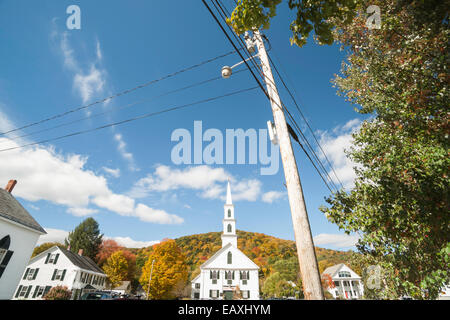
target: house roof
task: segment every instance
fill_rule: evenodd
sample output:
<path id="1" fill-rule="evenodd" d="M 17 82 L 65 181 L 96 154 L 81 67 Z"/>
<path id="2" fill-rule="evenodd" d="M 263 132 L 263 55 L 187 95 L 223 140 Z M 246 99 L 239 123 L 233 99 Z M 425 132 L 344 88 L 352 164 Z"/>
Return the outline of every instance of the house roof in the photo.
<path id="1" fill-rule="evenodd" d="M 104 274 L 103 270 L 99 267 L 98 266 L 93 260 L 86 256 L 76 254 L 60 246 L 57 246 L 60 251 L 70 260 L 73 264 L 82 269 L 89 270 L 95 272 Z"/>
<path id="2" fill-rule="evenodd" d="M 332 278 L 336 273 L 336 272 L 345 264 L 341 263 L 327 268 L 321 273 L 324 274 L 329 274 Z"/>
<path id="3" fill-rule="evenodd" d="M 9 192 L 2 188 L 0 188 L 0 217 L 7 219 L 37 231 L 42 234 L 46 234 L 45 231 L 27 211 Z"/>
<path id="4" fill-rule="evenodd" d="M 127 290 L 131 283 L 130 281 L 121 281 L 120 285 L 114 288 L 114 290 Z"/>

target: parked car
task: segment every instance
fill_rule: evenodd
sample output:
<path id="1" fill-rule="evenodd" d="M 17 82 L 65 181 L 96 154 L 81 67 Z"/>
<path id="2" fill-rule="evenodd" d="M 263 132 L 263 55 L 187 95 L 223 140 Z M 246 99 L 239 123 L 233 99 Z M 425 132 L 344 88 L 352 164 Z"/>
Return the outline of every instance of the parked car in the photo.
<path id="1" fill-rule="evenodd" d="M 103 292 L 88 292 L 90 293 L 86 293 L 81 296 L 81 300 L 111 300 L 113 299 L 111 295 L 109 293 Z"/>

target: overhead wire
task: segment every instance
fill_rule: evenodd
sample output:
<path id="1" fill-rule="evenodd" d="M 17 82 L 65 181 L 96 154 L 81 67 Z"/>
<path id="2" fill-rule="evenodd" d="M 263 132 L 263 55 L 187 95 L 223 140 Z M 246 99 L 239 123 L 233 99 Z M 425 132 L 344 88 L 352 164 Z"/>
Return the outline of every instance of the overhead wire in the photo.
<path id="1" fill-rule="evenodd" d="M 158 111 L 144 114 L 139 116 L 133 117 L 128 119 L 106 124 L 98 127 L 79 131 L 60 136 L 22 145 L 8 148 L 0 149 L 0 152 L 4 152 L 40 144 L 62 139 L 83 134 L 91 132 L 96 131 L 110 127 L 116 126 L 142 119 L 147 118 L 185 108 L 209 102 L 223 98 L 235 95 L 253 90 L 258 88 L 257 85 L 256 87 L 252 87 L 235 91 L 215 97 L 204 99 L 190 103 L 185 104 L 168 108 Z"/>
<path id="2" fill-rule="evenodd" d="M 115 107 L 103 112 L 93 114 L 57 125 L 47 128 L 27 133 L 22 135 L 14 136 L 8 136 L 8 140 L 12 140 L 14 141 L 26 137 L 32 136 L 43 132 L 47 132 L 55 129 L 67 126 L 89 119 L 91 119 L 105 115 L 110 113 L 119 111 L 130 108 L 136 105 L 155 100 L 162 97 L 189 89 L 215 81 L 222 79 L 221 75 L 209 79 L 197 82 L 193 84 L 165 92 L 165 93 L 149 98 L 139 100 L 125 105 L 120 107 Z M 247 69 L 240 69 L 235 72 L 236 75 L 244 71 L 247 71 Z M 9 142 L 5 141 L 0 143 L 0 145 Z"/>
<path id="3" fill-rule="evenodd" d="M 277 105 L 283 110 L 287 111 L 289 117 L 298 132 L 309 147 L 312 153 L 315 154 L 315 152 L 302 132 L 300 128 L 291 113 L 287 109 L 285 105 L 280 101 L 282 105 L 281 106 L 272 99 L 268 93 L 254 73 L 252 71 L 252 74 L 260 87 L 266 96 L 269 100 Z M 234 32 L 230 26 L 226 22 L 226 16 L 230 14 L 226 10 L 221 4 L 220 0 L 211 0 L 222 19 L 229 28 L 231 33 L 237 40 L 244 52 L 248 53 L 249 57 L 251 54 L 248 50 L 245 44 L 240 37 L 236 36 Z M 319 175 L 322 179 L 329 190 L 332 191 L 326 180 L 322 175 L 323 174 L 327 175 L 329 180 L 333 186 L 334 190 L 338 190 L 333 181 L 326 170 L 324 168 L 324 174 L 318 169 L 313 160 L 301 143 L 299 144 L 313 165 Z M 219 26 L 222 30 L 225 35 L 244 61 L 248 68 L 250 68 L 246 60 L 240 53 L 228 34 L 223 27 L 214 13 L 208 5 L 205 0 L 202 0 L 204 4 Z M 250 59 L 254 66 L 260 70 L 260 76 L 266 80 L 270 80 L 265 77 L 260 66 L 256 65 L 252 58 Z M 315 155 L 316 160 L 320 165 L 323 169 L 323 165 L 317 155 Z"/>
<path id="4" fill-rule="evenodd" d="M 77 107 L 55 115 L 28 124 L 23 126 L 8 130 L 9 131 L 0 132 L 0 136 L 37 125 L 59 118 L 63 117 L 69 114 L 82 110 L 107 101 L 132 92 L 140 89 L 183 73 L 199 67 L 217 60 L 235 53 L 235 51 L 231 51 L 224 54 L 205 60 L 201 62 L 182 69 L 171 73 L 164 76 L 147 82 L 134 87 L 114 94 L 110 96 L 93 102 L 88 104 Z"/>

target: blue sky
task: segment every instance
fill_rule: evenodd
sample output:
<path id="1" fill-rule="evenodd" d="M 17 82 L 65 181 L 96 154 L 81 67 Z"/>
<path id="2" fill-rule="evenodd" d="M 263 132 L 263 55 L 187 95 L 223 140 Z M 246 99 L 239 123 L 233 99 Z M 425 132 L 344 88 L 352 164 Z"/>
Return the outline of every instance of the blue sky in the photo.
<path id="1" fill-rule="evenodd" d="M 104 235 L 130 247 L 149 245 L 162 239 L 221 230 L 227 177 L 231 179 L 238 229 L 263 233 L 286 239 L 294 237 L 282 166 L 276 175 L 260 175 L 260 164 L 198 165 L 175 165 L 171 158 L 171 150 L 177 143 L 170 140 L 173 130 L 184 128 L 193 133 L 194 121 L 202 120 L 203 130 L 214 128 L 224 133 L 226 129 L 266 129 L 266 121 L 272 119 L 270 105 L 260 89 L 189 108 L 45 144 L 0 153 L 0 183 L 6 184 L 9 179 L 18 179 L 18 184 L 12 192 L 49 233 L 38 242 L 60 240 L 88 216 L 96 218 Z M 4 132 L 90 103 L 233 50 L 216 23 L 200 1 L 134 1 L 43 1 L 0 0 L 0 131 Z M 349 145 L 351 131 L 357 129 L 362 119 L 342 97 L 338 97 L 330 82 L 346 55 L 338 46 L 318 46 L 311 41 L 302 49 L 289 44 L 289 22 L 292 15 L 283 3 L 269 30 L 264 31 L 272 45 L 271 55 L 297 99 L 304 113 L 345 185 L 351 187 L 353 175 L 352 165 L 344 156 L 343 149 Z M 0 149 L 38 141 L 96 127 L 162 109 L 224 94 L 257 85 L 249 72 L 242 72 L 231 77 L 162 97 L 153 98 L 166 92 L 220 75 L 221 66 L 239 63 L 239 56 L 234 54 L 193 70 L 108 101 L 54 120 L 0 137 Z M 312 230 L 316 245 L 336 249 L 350 249 L 356 236 L 347 236 L 327 220 L 318 209 L 329 192 L 312 166 L 298 147 L 294 145 Z M 68 30 L 66 8 L 74 3 L 81 8 L 81 30 Z M 21 138 L 15 137 L 107 111 L 104 115 Z M 149 101 L 123 110 L 119 108 L 143 99 Z M 278 83 L 283 100 L 294 110 L 286 94 Z M 223 1 L 231 9 L 231 1 Z"/>

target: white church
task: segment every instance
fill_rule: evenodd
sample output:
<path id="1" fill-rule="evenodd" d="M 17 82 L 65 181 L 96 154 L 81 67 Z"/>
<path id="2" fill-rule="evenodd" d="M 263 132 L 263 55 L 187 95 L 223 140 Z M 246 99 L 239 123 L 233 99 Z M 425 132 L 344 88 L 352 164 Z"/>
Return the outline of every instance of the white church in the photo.
<path id="1" fill-rule="evenodd" d="M 232 202 L 230 183 L 228 180 L 226 202 L 224 206 L 223 231 L 221 236 L 222 242 L 222 248 L 215 253 L 212 257 L 200 266 L 200 274 L 192 280 L 192 291 L 191 295 L 192 299 L 213 299 L 230 300 L 235 298 L 255 300 L 259 300 L 259 267 L 240 250 L 237 248 L 237 242 L 235 212 Z"/>

